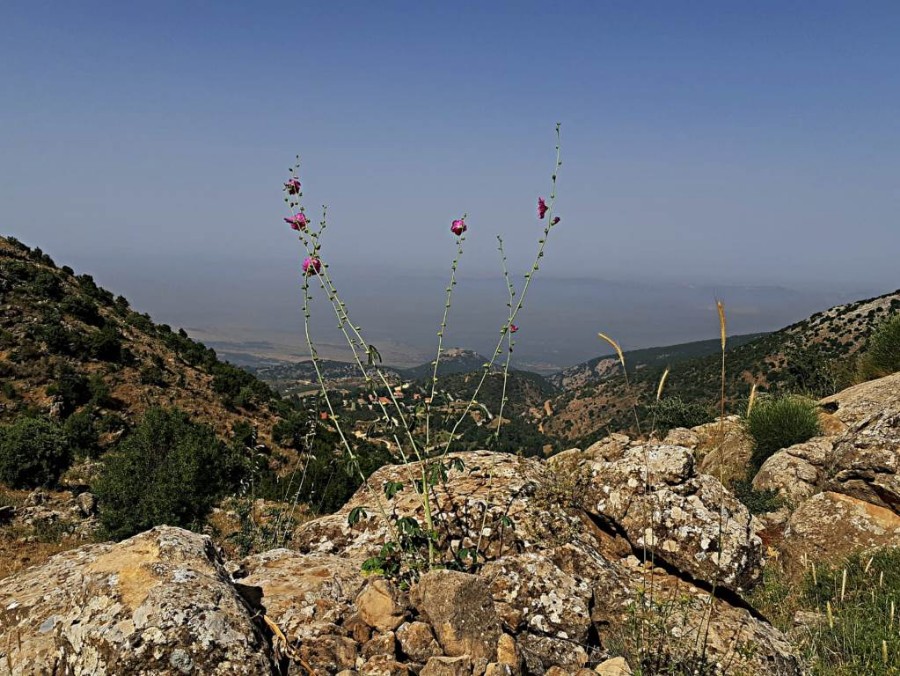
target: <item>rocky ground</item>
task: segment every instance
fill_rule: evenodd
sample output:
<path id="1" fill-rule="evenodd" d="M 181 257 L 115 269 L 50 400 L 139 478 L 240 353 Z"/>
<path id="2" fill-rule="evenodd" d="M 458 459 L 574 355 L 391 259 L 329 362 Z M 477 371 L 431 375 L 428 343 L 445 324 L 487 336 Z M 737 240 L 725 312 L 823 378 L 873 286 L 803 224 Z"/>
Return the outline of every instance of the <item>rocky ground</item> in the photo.
<path id="1" fill-rule="evenodd" d="M 722 485 L 746 469 L 751 447 L 736 420 L 670 432 L 664 441 L 642 442 L 615 434 L 585 449 L 572 449 L 545 461 L 479 451 L 452 455 L 457 462 L 432 495 L 442 519 L 440 551 L 478 549 L 486 556 L 470 573 L 437 568 L 414 579 L 361 573 L 363 564 L 395 536 L 390 524 L 405 516 L 424 522 L 422 505 L 410 487 L 417 466 L 384 466 L 369 479 L 375 489 L 394 482 L 406 486 L 389 499 L 361 489 L 339 512 L 303 523 L 294 533 L 291 546 L 229 561 L 209 537 L 170 527 L 157 528 L 117 544 L 88 544 L 0 580 L 0 674 L 304 674 L 462 676 L 473 674 L 600 674 L 663 673 L 800 675 L 806 668 L 795 638 L 775 629 L 747 599 L 766 571 L 775 567 L 798 580 L 809 567 L 837 562 L 853 552 L 900 545 L 900 374 L 849 389 L 822 402 L 825 435 L 775 453 L 753 479 L 754 487 L 778 492 L 783 502 L 777 510 L 755 516 Z M 17 523 L 49 510 L 92 522 L 90 497 L 83 493 L 52 507 L 35 497 L 0 514 Z"/>

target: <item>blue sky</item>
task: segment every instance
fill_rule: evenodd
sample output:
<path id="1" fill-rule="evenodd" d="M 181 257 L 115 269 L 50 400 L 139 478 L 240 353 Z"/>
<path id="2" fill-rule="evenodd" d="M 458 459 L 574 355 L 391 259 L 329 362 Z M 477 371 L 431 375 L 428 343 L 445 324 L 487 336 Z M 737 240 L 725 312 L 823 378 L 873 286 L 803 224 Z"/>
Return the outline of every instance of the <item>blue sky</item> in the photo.
<path id="1" fill-rule="evenodd" d="M 515 268 L 525 268 L 538 235 L 534 198 L 548 191 L 556 121 L 564 125 L 559 207 L 564 223 L 554 234 L 543 275 L 734 284 L 830 285 L 837 289 L 897 287 L 900 233 L 900 5 L 895 2 L 558 2 L 253 2 L 20 2 L 0 4 L 0 228 L 76 266 L 91 269 L 108 287 L 137 290 L 137 276 L 168 275 L 199 285 L 190 270 L 205 268 L 203 278 L 256 281 L 265 270 L 273 286 L 294 284 L 298 253 L 283 225 L 280 183 L 295 153 L 301 153 L 308 204 L 328 203 L 332 226 L 326 253 L 335 270 L 382 276 L 398 269 L 423 273 L 443 270 L 452 252 L 449 219 L 468 211 L 471 228 L 464 271 L 483 277 L 497 272 L 494 234 L 503 233 Z"/>

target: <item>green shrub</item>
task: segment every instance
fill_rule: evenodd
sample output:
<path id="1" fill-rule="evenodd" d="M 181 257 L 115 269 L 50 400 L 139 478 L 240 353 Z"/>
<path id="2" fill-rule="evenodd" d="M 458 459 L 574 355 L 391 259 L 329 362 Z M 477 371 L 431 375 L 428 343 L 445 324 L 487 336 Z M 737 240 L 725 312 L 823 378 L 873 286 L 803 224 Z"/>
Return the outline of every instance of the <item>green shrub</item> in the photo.
<path id="1" fill-rule="evenodd" d="M 656 428 L 662 435 L 671 429 L 679 427 L 690 428 L 710 422 L 714 419 L 707 407 L 697 403 L 689 403 L 676 396 L 662 399 L 655 404 L 653 411 L 656 423 Z"/>
<path id="2" fill-rule="evenodd" d="M 69 416 L 77 407 L 89 401 L 91 394 L 88 379 L 82 374 L 76 371 L 67 365 L 63 365 L 57 372 L 56 379 L 47 389 L 47 395 L 60 397 L 62 401 L 62 416 Z"/>
<path id="3" fill-rule="evenodd" d="M 78 457 L 95 457 L 99 456 L 98 435 L 94 423 L 94 417 L 92 412 L 87 409 L 69 416 L 63 426 L 66 442 L 71 452 Z"/>
<path id="4" fill-rule="evenodd" d="M 246 471 L 246 466 L 239 453 L 221 442 L 211 427 L 191 421 L 187 414 L 177 409 L 154 408 L 149 410 L 136 428 L 120 445 L 118 451 L 108 456 L 102 475 L 93 487 L 100 501 L 100 518 L 107 535 L 115 539 L 122 539 L 155 526 L 164 524 L 197 529 L 218 499 L 235 488 Z"/>
<path id="5" fill-rule="evenodd" d="M 896 314 L 880 324 L 868 341 L 860 359 L 859 370 L 860 376 L 864 381 L 885 376 L 900 371 L 900 314 Z"/>
<path id="6" fill-rule="evenodd" d="M 754 447 L 751 459 L 751 469 L 756 472 L 764 462 L 777 451 L 795 444 L 803 442 L 821 433 L 817 405 L 814 401 L 798 396 L 787 396 L 778 398 L 760 400 L 756 403 L 746 420 L 746 427 L 754 442 Z"/>
<path id="7" fill-rule="evenodd" d="M 29 488 L 54 485 L 71 461 L 71 455 L 63 433 L 58 426 L 46 419 L 22 417 L 11 425 L 0 428 L 0 480 L 13 488 Z"/>

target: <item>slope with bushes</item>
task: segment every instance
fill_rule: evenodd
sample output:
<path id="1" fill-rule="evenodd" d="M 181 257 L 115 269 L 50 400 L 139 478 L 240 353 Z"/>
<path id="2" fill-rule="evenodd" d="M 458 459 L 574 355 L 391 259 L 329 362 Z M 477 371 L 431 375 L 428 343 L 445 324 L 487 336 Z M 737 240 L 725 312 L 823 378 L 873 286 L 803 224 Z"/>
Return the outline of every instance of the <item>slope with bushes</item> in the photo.
<path id="1" fill-rule="evenodd" d="M 743 412 L 752 386 L 756 385 L 759 391 L 776 394 L 801 393 L 816 398 L 832 394 L 866 377 L 865 372 L 867 344 L 877 331 L 900 313 L 900 294 L 899 290 L 881 296 L 831 308 L 785 328 L 744 343 L 739 340 L 729 340 L 726 358 L 726 407 L 729 412 Z M 716 413 L 720 399 L 721 377 L 721 355 L 713 353 L 699 357 L 652 364 L 629 360 L 626 352 L 630 385 L 626 385 L 619 365 L 607 378 L 564 392 L 552 402 L 554 414 L 543 421 L 547 433 L 572 441 L 588 442 L 605 435 L 609 431 L 632 428 L 634 424 L 633 405 L 637 407 L 640 420 L 652 420 L 656 390 L 665 368 L 670 367 L 663 394 L 665 398 L 677 398 L 687 405 L 704 407 L 711 419 Z M 887 334 L 882 340 L 886 346 L 894 345 Z"/>

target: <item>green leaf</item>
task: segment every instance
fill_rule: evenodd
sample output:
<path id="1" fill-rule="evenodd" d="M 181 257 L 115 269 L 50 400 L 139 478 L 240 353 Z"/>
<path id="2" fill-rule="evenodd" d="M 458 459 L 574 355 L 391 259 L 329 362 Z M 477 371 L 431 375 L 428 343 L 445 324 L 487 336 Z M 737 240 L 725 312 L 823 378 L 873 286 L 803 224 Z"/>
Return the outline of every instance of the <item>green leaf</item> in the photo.
<path id="1" fill-rule="evenodd" d="M 358 506 L 351 510 L 348 516 L 348 523 L 351 527 L 360 521 L 360 520 L 368 517 L 368 514 L 364 506 Z"/>
<path id="2" fill-rule="evenodd" d="M 461 472 L 465 470 L 465 465 L 464 461 L 460 458 L 453 458 L 450 462 L 450 468 L 457 471 Z"/>
<path id="3" fill-rule="evenodd" d="M 387 498 L 392 499 L 403 487 L 403 483 L 394 481 L 389 481 L 384 484 L 384 492 Z"/>

